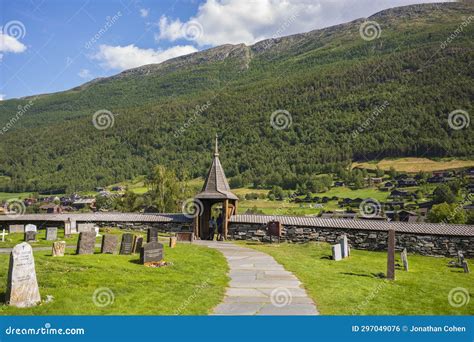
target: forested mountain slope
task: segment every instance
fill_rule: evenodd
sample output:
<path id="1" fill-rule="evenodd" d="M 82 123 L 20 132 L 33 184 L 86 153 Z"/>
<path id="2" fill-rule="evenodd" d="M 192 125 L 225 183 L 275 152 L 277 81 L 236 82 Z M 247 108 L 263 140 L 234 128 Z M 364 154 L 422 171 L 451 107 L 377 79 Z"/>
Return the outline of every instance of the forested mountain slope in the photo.
<path id="1" fill-rule="evenodd" d="M 226 45 L 178 58 L 156 65 L 149 65 L 125 71 L 113 77 L 96 80 L 65 92 L 0 102 L 0 126 L 6 126 L 23 106 L 25 113 L 6 133 L 0 134 L 0 176 L 7 180 L 0 184 L 0 191 L 82 190 L 113 183 L 147 173 L 155 164 L 162 164 L 193 177 L 204 175 L 209 164 L 214 133 L 219 132 L 223 165 L 229 178 L 241 174 L 244 183 L 293 184 L 303 175 L 330 171 L 353 160 L 408 156 L 441 157 L 446 156 L 473 157 L 474 136 L 471 125 L 455 131 L 448 124 L 448 114 L 458 108 L 472 113 L 474 42 L 474 5 L 448 3 L 435 5 L 417 5 L 386 10 L 366 19 L 380 24 L 380 37 L 370 41 L 362 39 L 359 30 L 365 19 L 311 32 L 260 42 L 252 46 Z M 104 130 L 97 130 L 92 123 L 93 113 L 104 109 L 113 113 L 114 125 Z M 277 130 L 270 123 L 271 114 L 278 110 L 289 111 L 292 123 L 287 129 Z M 448 37 L 460 27 L 462 31 L 447 43 Z"/>

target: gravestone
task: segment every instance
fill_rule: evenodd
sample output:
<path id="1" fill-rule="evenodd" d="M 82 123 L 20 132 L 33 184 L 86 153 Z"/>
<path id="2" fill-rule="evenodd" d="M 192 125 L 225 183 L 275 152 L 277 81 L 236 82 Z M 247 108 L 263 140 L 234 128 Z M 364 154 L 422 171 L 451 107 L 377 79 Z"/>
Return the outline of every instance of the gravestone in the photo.
<path id="1" fill-rule="evenodd" d="M 78 224 L 77 225 L 77 231 L 80 233 L 85 232 L 89 232 L 93 231 L 95 234 L 94 228 L 94 224 L 92 223 L 80 223 Z"/>
<path id="2" fill-rule="evenodd" d="M 462 265 L 464 272 L 465 273 L 470 273 L 468 264 L 466 260 L 463 260 Z"/>
<path id="3" fill-rule="evenodd" d="M 339 243 L 341 246 L 341 254 L 342 258 L 346 258 L 349 256 L 349 252 L 347 236 L 345 235 L 344 235 L 340 238 Z"/>
<path id="4" fill-rule="evenodd" d="M 25 231 L 24 236 L 24 240 L 25 242 L 29 242 L 36 241 L 36 234 L 38 234 L 34 231 Z"/>
<path id="5" fill-rule="evenodd" d="M 58 242 L 54 242 L 52 248 L 52 256 L 55 257 L 59 257 L 64 256 L 66 246 L 66 242 L 64 241 L 56 241 Z"/>
<path id="6" fill-rule="evenodd" d="M 122 235 L 122 238 L 120 250 L 120 254 L 125 255 L 133 254 L 132 253 L 133 245 L 135 236 L 133 234 L 129 233 L 126 233 Z"/>
<path id="7" fill-rule="evenodd" d="M 192 243 L 194 239 L 194 233 L 192 232 L 177 232 L 176 235 L 177 241 L 180 242 L 190 242 Z"/>
<path id="8" fill-rule="evenodd" d="M 0 234 L 2 237 L 2 242 L 5 242 L 5 235 L 7 235 L 10 233 L 6 233 L 5 230 L 6 229 L 3 229 L 1 234 Z"/>
<path id="9" fill-rule="evenodd" d="M 391 229 L 388 232 L 388 243 L 387 264 L 387 273 L 386 277 L 390 280 L 394 280 L 395 278 L 395 230 Z"/>
<path id="10" fill-rule="evenodd" d="M 143 245 L 143 237 L 141 236 L 139 236 L 135 238 L 135 241 L 132 252 L 135 253 L 140 253 L 141 249 Z"/>
<path id="11" fill-rule="evenodd" d="M 94 254 L 95 246 L 95 232 L 89 232 L 84 232 L 80 233 L 78 240 L 76 253 L 79 254 Z"/>
<path id="12" fill-rule="evenodd" d="M 176 237 L 170 237 L 169 243 L 169 247 L 171 248 L 175 248 L 177 239 Z"/>
<path id="13" fill-rule="evenodd" d="M 163 246 L 160 242 L 153 241 L 146 244 L 141 248 L 140 255 L 140 263 L 143 264 L 150 262 L 158 262 L 162 260 L 163 258 Z"/>
<path id="14" fill-rule="evenodd" d="M 460 251 L 458 251 L 458 263 L 461 267 L 464 261 L 464 254 Z"/>
<path id="15" fill-rule="evenodd" d="M 51 241 L 57 240 L 57 234 L 58 228 L 56 227 L 50 227 L 46 228 L 46 240 Z"/>
<path id="16" fill-rule="evenodd" d="M 94 226 L 93 230 L 96 234 L 96 237 L 100 237 L 101 235 L 99 232 L 99 227 L 95 226 Z"/>
<path id="17" fill-rule="evenodd" d="M 10 257 L 6 296 L 6 301 L 8 305 L 19 307 L 29 307 L 38 304 L 41 300 L 36 275 L 35 266 L 32 248 L 28 243 L 23 242 L 15 246 L 12 251 Z"/>
<path id="18" fill-rule="evenodd" d="M 332 259 L 336 261 L 342 260 L 342 258 L 341 245 L 339 244 L 338 244 L 330 246 L 332 247 Z"/>
<path id="19" fill-rule="evenodd" d="M 153 241 L 157 242 L 158 240 L 158 228 L 150 227 L 147 231 L 147 242 L 151 242 Z"/>
<path id="20" fill-rule="evenodd" d="M 108 234 L 104 234 L 102 238 L 101 253 L 110 254 L 116 254 L 117 252 L 118 240 L 118 236 L 116 235 Z"/>
<path id="21" fill-rule="evenodd" d="M 16 224 L 18 225 L 9 225 L 9 233 L 24 233 L 25 231 L 25 226 L 20 224 Z"/>
<path id="22" fill-rule="evenodd" d="M 32 224 L 27 224 L 25 227 L 25 232 L 37 232 L 37 226 Z"/>
<path id="23" fill-rule="evenodd" d="M 69 219 L 64 222 L 64 237 L 66 238 L 70 237 L 72 233 L 71 228 L 71 223 L 70 219 Z"/>
<path id="24" fill-rule="evenodd" d="M 401 253 L 401 258 L 403 266 L 405 271 L 408 271 L 409 269 L 407 254 L 407 251 L 405 247 Z"/>

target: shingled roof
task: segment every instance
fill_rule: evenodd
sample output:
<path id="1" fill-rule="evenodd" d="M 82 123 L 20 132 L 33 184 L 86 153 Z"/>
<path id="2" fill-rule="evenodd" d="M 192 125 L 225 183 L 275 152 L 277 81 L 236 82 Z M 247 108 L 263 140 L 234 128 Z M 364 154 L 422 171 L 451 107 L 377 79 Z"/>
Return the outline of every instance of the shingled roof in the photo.
<path id="1" fill-rule="evenodd" d="M 237 196 L 231 192 L 230 187 L 227 180 L 223 169 L 219 159 L 218 147 L 217 138 L 216 134 L 215 150 L 214 157 L 210 168 L 208 172 L 207 177 L 201 192 L 195 197 L 198 199 L 229 199 L 238 200 Z"/>

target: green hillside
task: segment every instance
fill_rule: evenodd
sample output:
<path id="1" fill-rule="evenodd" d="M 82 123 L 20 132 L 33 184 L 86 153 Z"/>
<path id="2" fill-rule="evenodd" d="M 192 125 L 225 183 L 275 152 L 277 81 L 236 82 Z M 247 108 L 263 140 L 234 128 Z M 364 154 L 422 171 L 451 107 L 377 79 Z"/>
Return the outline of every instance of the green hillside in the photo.
<path id="1" fill-rule="evenodd" d="M 472 125 L 458 130 L 451 129 L 448 123 L 448 114 L 457 108 L 472 113 L 474 44 L 473 5 L 448 3 L 440 5 L 417 5 L 383 11 L 369 18 L 381 26 L 380 38 L 368 41 L 361 38 L 359 29 L 364 19 L 312 32 L 260 42 L 252 46 L 226 45 L 171 60 L 158 65 L 150 65 L 126 71 L 113 77 L 96 80 L 65 92 L 0 102 L 0 126 L 5 126 L 23 109 L 28 108 L 7 132 L 0 132 L 0 178 L 10 180 L 0 182 L 0 191 L 23 191 L 56 190 L 60 192 L 84 190 L 116 183 L 148 173 L 153 165 L 162 164 L 188 174 L 192 178 L 204 175 L 209 164 L 214 133 L 219 132 L 221 158 L 228 177 L 240 176 L 242 183 L 275 184 L 294 188 L 300 177 L 310 174 L 333 171 L 352 162 L 395 157 L 449 157 L 472 158 L 474 140 Z M 107 109 L 115 114 L 113 126 L 103 130 L 96 129 L 92 122 L 93 113 Z M 286 110 L 291 114 L 292 124 L 287 129 L 277 130 L 270 123 L 271 114 L 277 110 Z M 447 44 L 446 39 L 465 22 L 470 22 Z M 353 132 L 369 119 L 371 123 L 356 136 Z"/>

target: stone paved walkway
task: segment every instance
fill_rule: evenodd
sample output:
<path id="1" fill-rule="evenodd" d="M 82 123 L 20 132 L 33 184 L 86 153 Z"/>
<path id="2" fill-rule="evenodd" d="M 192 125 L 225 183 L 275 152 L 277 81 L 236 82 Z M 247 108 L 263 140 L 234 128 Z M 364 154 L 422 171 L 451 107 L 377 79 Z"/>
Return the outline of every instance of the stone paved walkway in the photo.
<path id="1" fill-rule="evenodd" d="M 226 242 L 208 241 L 196 241 L 197 244 L 205 245 L 211 248 L 215 248 L 222 252 L 226 258 L 230 268 L 229 276 L 231 280 L 223 302 L 214 309 L 214 315 L 317 315 L 318 312 L 314 303 L 302 287 L 300 282 L 292 273 L 287 271 L 270 256 L 258 251 Z"/>

